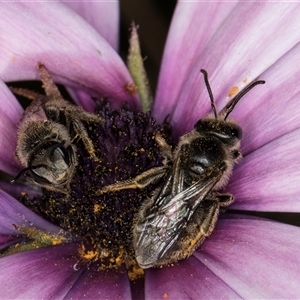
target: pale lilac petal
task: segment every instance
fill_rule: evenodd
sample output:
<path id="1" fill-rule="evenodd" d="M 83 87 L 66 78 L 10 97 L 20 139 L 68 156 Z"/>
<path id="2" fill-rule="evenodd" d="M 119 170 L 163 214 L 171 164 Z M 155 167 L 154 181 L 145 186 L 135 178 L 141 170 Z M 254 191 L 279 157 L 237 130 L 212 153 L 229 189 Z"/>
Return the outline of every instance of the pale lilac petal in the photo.
<path id="1" fill-rule="evenodd" d="M 266 211 L 300 212 L 300 203 L 299 199 L 300 191 L 300 143 L 297 142 L 300 136 L 300 128 L 275 140 L 247 155 L 240 164 L 236 166 L 227 189 L 235 196 L 235 201 L 229 208 L 236 209 Z"/>
<path id="2" fill-rule="evenodd" d="M 76 254 L 78 250 L 78 245 L 69 244 L 52 246 L 24 252 L 0 258 L 0 286 L 1 284 L 0 295 L 0 299 L 63 299 L 85 270 L 75 270 L 74 266 L 77 262 Z"/>
<path id="3" fill-rule="evenodd" d="M 162 122 L 167 114 L 172 112 L 177 103 L 179 94 L 187 78 L 199 56 L 205 48 L 210 39 L 221 24 L 228 16 L 237 3 L 227 3 L 213 2 L 208 4 L 207 2 L 187 2 L 179 1 L 174 12 L 164 52 L 154 107 L 154 114 L 158 121 Z"/>
<path id="4" fill-rule="evenodd" d="M 120 102 L 127 101 L 131 104 L 137 105 L 137 97 L 126 92 L 124 87 L 132 81 L 128 71 L 121 59 L 103 37 L 93 28 L 72 10 L 62 3 L 56 2 L 31 3 L 27 2 L 11 2 L 2 4 L 0 14 L 0 28 L 2 41 L 0 47 L 0 75 L 4 81 L 10 81 L 34 79 L 38 79 L 36 68 L 38 61 L 43 62 L 56 80 L 63 84 L 86 90 L 93 94 L 115 99 Z"/>
<path id="5" fill-rule="evenodd" d="M 150 269 L 146 271 L 145 284 L 145 291 L 146 299 L 222 299 L 240 299 L 239 295 L 235 292 L 233 288 L 229 286 L 203 264 L 194 257 L 193 256 L 188 259 L 180 262 L 180 263 L 173 266 L 160 269 Z"/>
<path id="6" fill-rule="evenodd" d="M 300 292 L 299 278 L 300 274 L 300 258 L 299 254 L 300 240 L 300 228 L 293 226 L 266 220 L 254 220 L 240 216 L 240 220 L 236 218 L 220 220 L 210 238 L 206 240 L 194 254 L 200 261 L 226 284 L 234 290 L 238 295 L 244 299 L 294 299 L 299 298 Z M 200 283 L 198 288 L 201 289 Z M 221 294 L 219 298 L 223 298 Z"/>
<path id="7" fill-rule="evenodd" d="M 89 93 L 81 89 L 71 88 L 67 88 L 67 90 L 72 99 L 77 105 L 82 106 L 85 110 L 89 111 L 94 112 L 96 105 L 96 104 L 95 100 L 91 97 Z"/>
<path id="8" fill-rule="evenodd" d="M 119 0 L 113 0 L 102 2 L 98 2 L 85 1 L 77 2 L 66 0 L 68 1 L 62 1 L 80 15 L 98 31 L 108 42 L 116 51 L 118 49 L 119 37 Z"/>
<path id="9" fill-rule="evenodd" d="M 228 92 L 234 86 L 242 88 L 261 74 L 274 64 L 300 41 L 300 31 L 296 29 L 300 21 L 300 8 L 298 3 L 269 3 L 263 2 L 258 5 L 254 3 L 239 3 L 211 38 L 204 49 L 193 62 L 193 68 L 188 72 L 188 77 L 184 78 L 185 82 L 178 98 L 175 110 L 172 114 L 172 123 L 175 127 L 175 131 L 180 135 L 193 127 L 195 121 L 210 111 L 210 104 L 207 92 L 203 80 L 203 75 L 198 71 L 202 68 L 207 69 L 218 108 L 222 108 L 228 100 Z M 178 68 L 183 64 L 188 63 L 177 58 Z M 165 114 L 170 113 L 164 110 L 164 103 L 160 107 Z M 176 74 L 175 70 L 170 74 Z M 169 98 L 162 100 L 167 102 Z"/>
<path id="10" fill-rule="evenodd" d="M 273 65 L 264 73 L 259 76 L 266 81 L 265 85 L 256 87 L 246 95 L 236 107 L 231 115 L 243 129 L 244 134 L 242 142 L 242 151 L 244 155 L 266 144 L 275 139 L 300 127 L 300 100 L 300 84 L 299 86 L 300 71 L 298 65 L 300 58 L 300 42 Z"/>
<path id="11" fill-rule="evenodd" d="M 67 295 L 65 299 L 127 299 L 131 299 L 130 285 L 126 271 L 122 270 L 116 270 L 118 271 L 111 270 L 101 271 L 96 264 L 92 264 L 82 275 L 76 282 L 76 283 Z"/>
<path id="12" fill-rule="evenodd" d="M 94 111 L 97 105 L 97 101 L 98 103 L 98 104 L 102 102 L 100 100 L 104 98 L 105 100 L 105 97 L 91 97 L 90 94 L 85 91 L 81 89 L 68 88 L 67 90 L 72 98 L 78 105 L 82 106 L 85 110 L 90 111 Z M 118 103 L 112 102 L 110 102 L 110 107 L 113 109 L 118 109 L 119 107 Z"/>
<path id="13" fill-rule="evenodd" d="M 15 148 L 16 150 L 17 132 L 17 124 L 21 115 L 23 112 L 23 110 L 19 103 L 13 95 L 5 84 L 0 80 L 0 116 L 1 114 L 0 123 L 0 130 L 1 134 L 0 145 L 0 169 L 5 172 L 10 174 L 14 174 L 19 171 L 20 167 L 14 156 Z"/>
<path id="14" fill-rule="evenodd" d="M 50 223 L 38 216 L 15 199 L 1 190 L 0 191 L 0 234 L 5 235 L 16 235 L 21 233 L 13 228 L 13 224 L 21 226 L 28 226 L 26 227 L 32 226 L 38 229 L 43 230 L 49 232 L 58 233 L 60 230 L 60 228 Z"/>

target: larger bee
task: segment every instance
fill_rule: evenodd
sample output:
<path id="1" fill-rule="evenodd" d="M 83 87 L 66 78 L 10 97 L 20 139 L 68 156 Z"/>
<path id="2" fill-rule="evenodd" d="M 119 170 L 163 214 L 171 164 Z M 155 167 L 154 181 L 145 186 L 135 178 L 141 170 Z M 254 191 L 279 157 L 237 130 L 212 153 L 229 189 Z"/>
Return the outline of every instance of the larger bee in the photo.
<path id="1" fill-rule="evenodd" d="M 217 113 L 212 92 L 208 80 L 208 76 L 206 70 L 200 70 L 204 75 L 205 83 L 210 97 L 213 114 L 197 121 L 192 131 L 182 136 L 174 152 L 161 136 L 157 136 L 156 141 L 160 146 L 165 159 L 164 166 L 151 169 L 134 178 L 105 187 L 98 194 L 133 188 L 142 188 L 162 178 L 162 184 L 154 193 L 152 197 L 144 203 L 137 215 L 133 230 L 133 244 L 137 262 L 143 268 L 165 265 L 188 257 L 212 232 L 217 220 L 220 208 L 231 204 L 235 198 L 230 194 L 221 194 L 216 192 L 227 183 L 235 163 L 241 159 L 240 142 L 242 135 L 242 129 L 232 121 L 227 121 L 228 116 L 242 97 L 256 85 L 266 83 L 262 81 L 255 81 L 233 98 L 221 111 Z"/>
<path id="2" fill-rule="evenodd" d="M 14 93 L 33 98 L 33 102 L 25 111 L 20 120 L 19 127 L 17 145 L 15 156 L 25 168 L 12 180 L 14 181 L 22 175 L 25 174 L 28 180 L 46 189 L 59 192 L 69 193 L 69 185 L 77 163 L 75 140 L 81 139 L 88 153 L 94 160 L 98 160 L 96 156 L 94 147 L 90 139 L 82 122 L 103 122 L 104 120 L 96 115 L 85 111 L 80 107 L 75 106 L 63 99 L 58 89 L 49 74 L 45 66 L 41 63 L 38 63 L 38 70 L 46 95 L 39 95 L 26 90 L 11 88 Z"/>

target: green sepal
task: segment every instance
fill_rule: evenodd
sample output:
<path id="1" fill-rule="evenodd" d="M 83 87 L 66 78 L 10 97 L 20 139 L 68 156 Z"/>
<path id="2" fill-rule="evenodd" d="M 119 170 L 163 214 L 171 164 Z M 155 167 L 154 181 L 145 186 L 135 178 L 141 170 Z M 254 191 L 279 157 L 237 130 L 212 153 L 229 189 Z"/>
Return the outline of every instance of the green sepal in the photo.
<path id="1" fill-rule="evenodd" d="M 153 100 L 152 94 L 150 90 L 149 83 L 146 72 L 144 66 L 143 59 L 141 53 L 138 34 L 137 31 L 137 27 L 132 23 L 131 31 L 131 35 L 129 41 L 129 52 L 127 60 L 127 65 L 131 75 L 137 88 L 140 99 L 143 113 L 150 110 L 152 106 Z"/>

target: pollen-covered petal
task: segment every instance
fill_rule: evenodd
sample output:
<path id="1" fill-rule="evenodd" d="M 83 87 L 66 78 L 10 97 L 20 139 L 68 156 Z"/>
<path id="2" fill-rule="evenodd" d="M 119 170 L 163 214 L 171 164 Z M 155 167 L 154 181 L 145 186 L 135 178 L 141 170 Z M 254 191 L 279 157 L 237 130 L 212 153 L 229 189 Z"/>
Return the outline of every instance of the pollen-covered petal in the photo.
<path id="1" fill-rule="evenodd" d="M 2 42 L 0 46 L 1 61 L 0 66 L 0 76 L 5 81 L 10 81 L 38 79 L 36 67 L 38 62 L 43 62 L 47 68 L 57 81 L 68 86 L 72 86 L 89 91 L 91 95 L 112 98 L 117 102 L 126 101 L 130 104 L 137 104 L 137 97 L 127 92 L 126 86 L 132 82 L 130 75 L 121 59 L 104 38 L 100 36 L 98 32 L 82 18 L 64 4 L 59 2 L 28 3 L 22 2 L 14 2 L 1 5 L 0 20 L 0 26 Z"/>
<path id="2" fill-rule="evenodd" d="M 98 31 L 108 42 L 116 51 L 118 49 L 119 33 L 119 0 L 114 0 L 112 1 L 97 1 L 93 2 L 89 1 L 77 1 L 79 2 L 71 1 L 62 1 L 67 5 L 75 11 L 80 15 Z"/>
<path id="3" fill-rule="evenodd" d="M 33 226 L 33 227 L 47 232 L 58 233 L 60 230 L 60 228 L 50 223 L 38 216 L 15 199 L 1 190 L 0 191 L 0 235 L 15 235 L 21 233 L 15 229 L 13 225 L 24 226 L 29 227 Z"/>
<path id="4" fill-rule="evenodd" d="M 230 287 L 243 299 L 295 299 L 299 297 L 300 291 L 299 279 L 300 273 L 300 258 L 299 254 L 300 240 L 300 228 L 293 226 L 266 220 L 257 220 L 241 216 L 231 218 L 228 215 L 228 219 L 220 219 L 210 238 L 207 239 L 193 255 L 218 277 L 225 284 Z M 223 298 L 221 294 L 219 298 Z"/>
<path id="5" fill-rule="evenodd" d="M 12 255 L 0 258 L 0 286 L 1 284 L 0 295 L 0 299 L 63 299 L 76 283 L 76 282 L 85 270 L 75 270 L 74 267 L 78 259 L 75 254 L 78 249 L 78 245 L 71 243 L 57 246 L 41 248 Z"/>
<path id="6" fill-rule="evenodd" d="M 0 169 L 5 172 L 11 174 L 18 172 L 20 166 L 17 162 L 14 156 L 14 153 L 16 149 L 17 133 L 17 124 L 23 110 L 19 103 L 10 91 L 3 81 L 0 80 L 0 116 L 1 114 L 0 123 L 0 130 L 1 134 L 0 145 Z"/>
<path id="7" fill-rule="evenodd" d="M 235 168 L 229 184 L 226 189 L 235 196 L 235 202 L 229 207 L 233 209 L 287 212 L 300 212 L 300 200 L 299 202 L 300 186 L 299 184 L 300 180 L 300 145 L 298 142 L 300 134 L 300 128 L 271 142 L 249 154 Z"/>
<path id="8" fill-rule="evenodd" d="M 154 106 L 154 114 L 158 121 L 162 122 L 167 114 L 172 112 L 178 100 L 180 92 L 183 87 L 199 56 L 204 50 L 211 38 L 222 23 L 228 16 L 233 9 L 238 4 L 234 3 L 211 2 L 210 3 L 199 1 L 188 2 L 184 1 L 178 1 L 172 20 L 164 52 L 159 78 L 158 86 Z"/>
<path id="9" fill-rule="evenodd" d="M 222 299 L 240 299 L 239 295 L 229 286 L 210 270 L 202 263 L 193 256 L 188 259 L 181 261 L 173 266 L 157 269 L 153 268 L 146 271 L 145 280 L 145 291 L 146 299 Z"/>
<path id="10" fill-rule="evenodd" d="M 180 135 L 193 127 L 195 121 L 211 111 L 209 98 L 200 69 L 206 69 L 209 75 L 209 79 L 219 110 L 223 107 L 230 97 L 247 85 L 276 63 L 283 56 L 300 42 L 300 31 L 296 29 L 300 21 L 300 7 L 298 3 L 269 3 L 265 2 L 258 5 L 254 3 L 238 3 L 215 32 L 203 50 L 198 55 L 193 62 L 193 67 L 185 78 L 185 82 L 180 91 L 175 109 L 171 114 L 172 123 Z M 160 105 L 160 109 L 164 112 L 164 105 Z M 171 73 L 176 75 L 176 70 Z M 165 101 L 170 101 L 167 97 Z M 263 89 L 259 87 L 254 89 Z M 185 59 L 182 63 L 186 63 Z M 178 68 L 182 65 L 178 64 Z"/>

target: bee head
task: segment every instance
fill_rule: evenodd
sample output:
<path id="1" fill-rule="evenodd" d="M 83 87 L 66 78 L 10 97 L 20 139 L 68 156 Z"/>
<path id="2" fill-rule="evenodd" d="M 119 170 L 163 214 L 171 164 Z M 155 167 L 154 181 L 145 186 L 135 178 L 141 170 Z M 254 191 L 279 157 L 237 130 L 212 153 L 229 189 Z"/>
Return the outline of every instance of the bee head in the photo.
<path id="1" fill-rule="evenodd" d="M 196 131 L 202 135 L 210 136 L 214 136 L 220 140 L 225 144 L 232 146 L 236 144 L 241 140 L 243 132 L 242 133 L 242 128 L 236 124 L 232 122 L 229 122 L 208 117 L 208 118 L 201 119 L 197 121 L 194 127 Z"/>
<path id="2" fill-rule="evenodd" d="M 73 172 L 76 165 L 76 159 L 74 146 L 70 145 L 66 146 L 65 141 L 61 141 L 63 142 L 42 143 L 32 152 L 28 162 L 28 167 L 23 169 L 11 182 L 14 182 L 24 174 L 27 178 L 27 179 L 43 187 L 49 187 L 47 188 L 62 186 L 66 184 L 69 180 Z"/>
<path id="3" fill-rule="evenodd" d="M 210 98 L 213 115 L 202 119 L 198 120 L 194 126 L 195 130 L 201 134 L 211 135 L 216 137 L 226 144 L 233 145 L 240 141 L 242 137 L 242 130 L 240 126 L 231 121 L 226 121 L 229 115 L 232 111 L 239 100 L 255 86 L 259 84 L 264 84 L 266 81 L 258 80 L 251 83 L 243 90 L 239 93 L 218 113 L 217 112 L 212 91 L 208 80 L 208 76 L 207 72 L 203 69 L 201 69 L 202 74 L 203 72 L 205 84 Z"/>
<path id="4" fill-rule="evenodd" d="M 56 142 L 50 145 L 41 144 L 39 151 L 35 151 L 30 160 L 28 164 L 31 168 L 27 176 L 34 180 L 36 183 L 43 184 L 52 184 L 57 185 L 64 184 L 69 178 L 70 167 L 72 169 L 74 152 L 71 146 L 66 147 L 64 141 L 58 143 Z"/>

